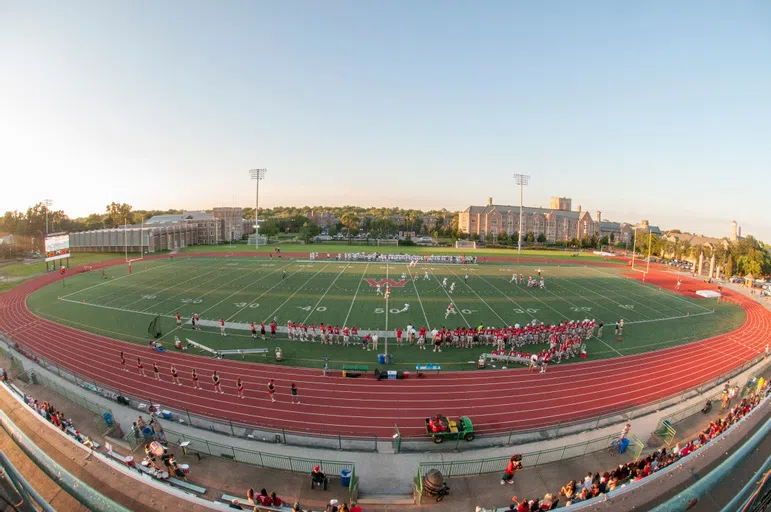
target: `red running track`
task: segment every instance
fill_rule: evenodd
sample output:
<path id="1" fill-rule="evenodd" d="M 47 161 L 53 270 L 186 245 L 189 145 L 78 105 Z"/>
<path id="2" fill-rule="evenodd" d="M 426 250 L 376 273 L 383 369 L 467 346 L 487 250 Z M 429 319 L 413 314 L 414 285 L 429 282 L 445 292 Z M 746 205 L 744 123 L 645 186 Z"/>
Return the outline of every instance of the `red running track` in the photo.
<path id="1" fill-rule="evenodd" d="M 396 423 L 404 436 L 422 434 L 424 418 L 439 412 L 449 416 L 469 415 L 480 433 L 519 431 L 586 419 L 659 400 L 674 395 L 724 374 L 759 355 L 771 341 L 771 313 L 759 304 L 737 293 L 723 292 L 747 311 L 746 324 L 733 332 L 681 346 L 626 357 L 550 366 L 546 374 L 531 373 L 525 368 L 485 372 L 447 372 L 418 379 L 376 381 L 373 377 L 354 379 L 321 376 L 321 370 L 214 359 L 172 351 L 160 353 L 144 346 L 89 333 L 37 317 L 26 307 L 26 297 L 34 291 L 63 278 L 56 273 L 28 281 L 0 296 L 0 330 L 30 351 L 98 383 L 171 409 L 188 410 L 192 413 L 261 427 L 285 427 L 288 431 L 390 436 Z M 645 283 L 673 289 L 677 278 L 660 271 L 650 272 Z M 163 382 L 139 376 L 134 363 L 139 355 L 149 376 L 154 361 L 160 366 Z M 214 394 L 210 378 L 213 369 L 220 373 L 225 394 Z M 172 361 L 179 370 L 183 386 L 172 385 L 168 370 Z M 275 379 L 277 403 L 270 402 L 266 388 L 269 379 Z M 296 382 L 302 404 L 291 404 L 289 386 Z M 189 375 L 193 367 L 198 371 L 203 390 L 194 389 Z M 240 376 L 245 384 L 245 400 L 236 396 L 235 379 Z M 684 279 L 684 293 L 708 286 Z M 129 371 L 120 371 L 119 352 L 124 351 Z M 116 265 L 123 262 L 115 261 L 93 267 Z M 68 276 L 83 270 L 71 268 Z"/>

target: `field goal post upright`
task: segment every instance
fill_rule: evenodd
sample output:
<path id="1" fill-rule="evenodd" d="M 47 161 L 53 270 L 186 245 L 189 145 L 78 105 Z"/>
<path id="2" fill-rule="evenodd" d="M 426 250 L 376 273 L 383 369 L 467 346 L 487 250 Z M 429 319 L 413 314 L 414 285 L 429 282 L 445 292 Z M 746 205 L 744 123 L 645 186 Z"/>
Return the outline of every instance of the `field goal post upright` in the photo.
<path id="1" fill-rule="evenodd" d="M 143 252 L 144 242 L 144 218 L 142 218 L 140 230 L 138 243 L 140 250 L 140 256 L 130 259 L 128 255 L 128 227 L 127 218 L 124 218 L 124 246 L 125 258 L 128 269 L 128 273 L 131 274 L 132 270 L 132 263 L 134 262 L 143 260 L 144 256 L 144 250 Z"/>
<path id="2" fill-rule="evenodd" d="M 637 268 L 635 266 L 636 247 L 637 233 L 638 228 L 636 226 L 634 229 L 634 235 L 632 257 L 631 266 L 632 270 L 640 272 L 647 276 L 650 269 L 651 254 L 652 248 L 652 231 L 650 228 L 648 231 L 649 236 L 648 245 L 648 254 L 646 259 L 647 263 L 645 269 Z"/>

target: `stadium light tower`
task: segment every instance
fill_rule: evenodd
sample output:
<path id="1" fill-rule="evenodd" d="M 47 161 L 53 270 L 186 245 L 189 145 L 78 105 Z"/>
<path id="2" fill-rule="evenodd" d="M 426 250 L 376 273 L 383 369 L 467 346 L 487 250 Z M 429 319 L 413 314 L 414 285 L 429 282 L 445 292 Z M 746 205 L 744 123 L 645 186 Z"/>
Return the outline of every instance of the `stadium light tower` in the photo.
<path id="1" fill-rule="evenodd" d="M 514 174 L 515 183 L 520 186 L 520 205 L 519 222 L 518 245 L 518 254 L 522 253 L 521 252 L 521 248 L 523 236 L 522 230 L 523 226 L 523 187 L 529 183 L 530 176 L 522 174 Z"/>
<path id="2" fill-rule="evenodd" d="M 258 239 L 259 231 L 258 215 L 259 195 L 259 184 L 260 180 L 264 179 L 268 169 L 262 168 L 260 169 L 253 169 L 249 170 L 249 172 L 251 179 L 256 181 L 256 191 L 255 214 L 255 248 L 258 248 L 259 242 L 259 237 Z"/>
<path id="3" fill-rule="evenodd" d="M 52 200 L 48 199 L 44 199 L 43 203 L 46 207 L 46 225 L 45 232 L 46 236 L 48 235 L 49 227 L 48 216 L 48 212 L 50 208 L 52 205 Z"/>

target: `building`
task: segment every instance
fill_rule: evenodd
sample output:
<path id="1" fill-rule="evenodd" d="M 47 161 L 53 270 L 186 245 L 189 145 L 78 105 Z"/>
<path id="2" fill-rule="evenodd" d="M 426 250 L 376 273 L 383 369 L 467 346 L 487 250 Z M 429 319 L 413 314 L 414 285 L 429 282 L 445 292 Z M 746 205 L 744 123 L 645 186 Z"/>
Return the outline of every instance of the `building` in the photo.
<path id="1" fill-rule="evenodd" d="M 523 207 L 523 234 L 532 232 L 536 238 L 543 233 L 548 243 L 561 242 L 568 242 L 574 238 L 590 237 L 595 234 L 596 229 L 595 222 L 588 211 L 582 211 L 580 205 L 577 211 L 558 209 L 549 209 L 537 207 Z M 519 207 L 508 205 L 494 205 L 491 196 L 486 206 L 471 206 L 459 213 L 458 228 L 460 232 L 485 237 L 489 234 L 496 235 L 503 232 L 510 236 L 519 231 Z M 554 198 L 560 200 L 552 203 L 560 206 L 570 206 L 571 200 L 566 198 Z"/>
<path id="2" fill-rule="evenodd" d="M 197 244 L 214 244 L 220 241 L 227 240 L 224 228 L 224 220 L 215 218 L 214 214 L 201 211 L 186 211 L 181 214 L 171 214 L 154 216 L 145 222 L 145 226 L 154 226 L 174 224 L 183 224 L 195 226 L 197 230 Z"/>
<path id="3" fill-rule="evenodd" d="M 315 210 L 312 210 L 307 216 L 309 220 L 315 223 L 322 229 L 328 229 L 332 227 L 337 225 L 339 219 L 332 213 Z"/>
<path id="4" fill-rule="evenodd" d="M 243 209 L 239 207 L 217 207 L 212 210 L 214 218 L 223 221 L 223 235 L 220 240 L 232 241 L 242 239 L 244 234 L 243 223 Z"/>
<path id="5" fill-rule="evenodd" d="M 551 198 L 550 203 L 550 209 L 553 210 L 569 211 L 572 210 L 572 201 L 570 198 L 562 197 L 555 197 L 557 196 Z"/>
<path id="6" fill-rule="evenodd" d="M 69 233 L 70 248 L 71 252 L 112 252 L 153 253 L 166 250 L 175 250 L 199 243 L 198 237 L 199 231 L 197 225 L 185 223 L 166 223 L 151 226 L 131 225 L 81 232 Z"/>

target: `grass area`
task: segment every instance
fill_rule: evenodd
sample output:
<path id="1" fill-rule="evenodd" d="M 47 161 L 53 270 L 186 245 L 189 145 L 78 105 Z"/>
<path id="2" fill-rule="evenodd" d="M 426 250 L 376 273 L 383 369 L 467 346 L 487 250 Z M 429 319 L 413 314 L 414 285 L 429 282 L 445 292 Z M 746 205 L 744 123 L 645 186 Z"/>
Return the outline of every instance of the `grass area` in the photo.
<path id="1" fill-rule="evenodd" d="M 457 249 L 453 247 L 397 246 L 390 245 L 378 246 L 360 244 L 349 244 L 342 242 L 327 242 L 310 244 L 292 243 L 268 244 L 255 249 L 254 246 L 241 242 L 232 244 L 191 246 L 184 248 L 181 253 L 220 252 L 271 253 L 278 246 L 283 253 L 308 253 L 312 251 L 318 251 L 321 255 L 351 252 L 376 252 L 386 254 L 407 254 L 460 255 L 498 257 L 516 257 L 517 252 L 516 248 L 506 249 Z M 575 259 L 579 261 L 604 261 L 603 257 L 587 252 L 576 253 L 572 250 L 558 249 L 523 249 L 521 256 L 525 258 L 541 257 L 556 259 Z M 622 260 L 618 258 L 611 258 L 608 262 L 622 264 Z"/>
<path id="2" fill-rule="evenodd" d="M 603 338 L 588 341 L 589 359 L 628 355 L 686 343 L 736 329 L 745 321 L 744 311 L 737 306 L 683 297 L 621 276 L 625 268 L 556 264 L 512 263 L 471 265 L 423 265 L 410 269 L 406 264 L 262 259 L 235 256 L 180 258 L 136 262 L 130 276 L 125 266 L 110 268 L 105 280 L 98 271 L 82 274 L 42 289 L 28 297 L 28 307 L 41 316 L 85 330 L 140 343 L 148 342 L 147 327 L 157 314 L 161 319 L 164 343 L 171 348 L 173 336 L 186 337 L 216 349 L 257 347 L 282 348 L 285 364 L 319 367 L 326 355 L 334 368 L 346 363 L 376 364 L 377 355 L 357 348 L 288 341 L 283 334 L 274 342 L 251 339 L 247 323 L 277 319 L 281 327 L 288 321 L 356 326 L 360 329 L 389 330 L 389 348 L 396 369 L 408 369 L 418 363 L 438 363 L 453 369 L 470 369 L 483 349 L 446 349 L 440 354 L 410 346 L 395 347 L 392 330 L 411 322 L 417 327 L 500 326 L 537 320 L 551 325 L 566 319 L 593 318 L 611 324 L 622 318 L 627 322 L 623 342 L 616 341 L 611 328 L 606 328 Z M 547 281 L 545 290 L 510 283 L 512 273 L 536 276 L 539 268 Z M 177 329 L 173 317 L 178 311 L 187 322 L 194 312 L 205 321 L 203 331 L 192 331 L 187 323 Z M 393 280 L 388 306 L 373 285 L 384 279 Z M 228 321 L 228 337 L 221 337 L 216 323 L 220 318 Z M 451 301 L 458 312 L 445 319 L 445 311 Z"/>
<path id="3" fill-rule="evenodd" d="M 42 274 L 46 273 L 46 265 L 44 259 L 35 259 L 26 261 L 13 263 L 6 265 L 0 267 L 0 293 L 9 290 L 27 280 Z M 87 265 L 109 260 L 125 258 L 125 254 L 121 253 L 102 253 L 73 253 L 66 266 Z M 56 263 L 58 268 L 59 262 Z"/>

